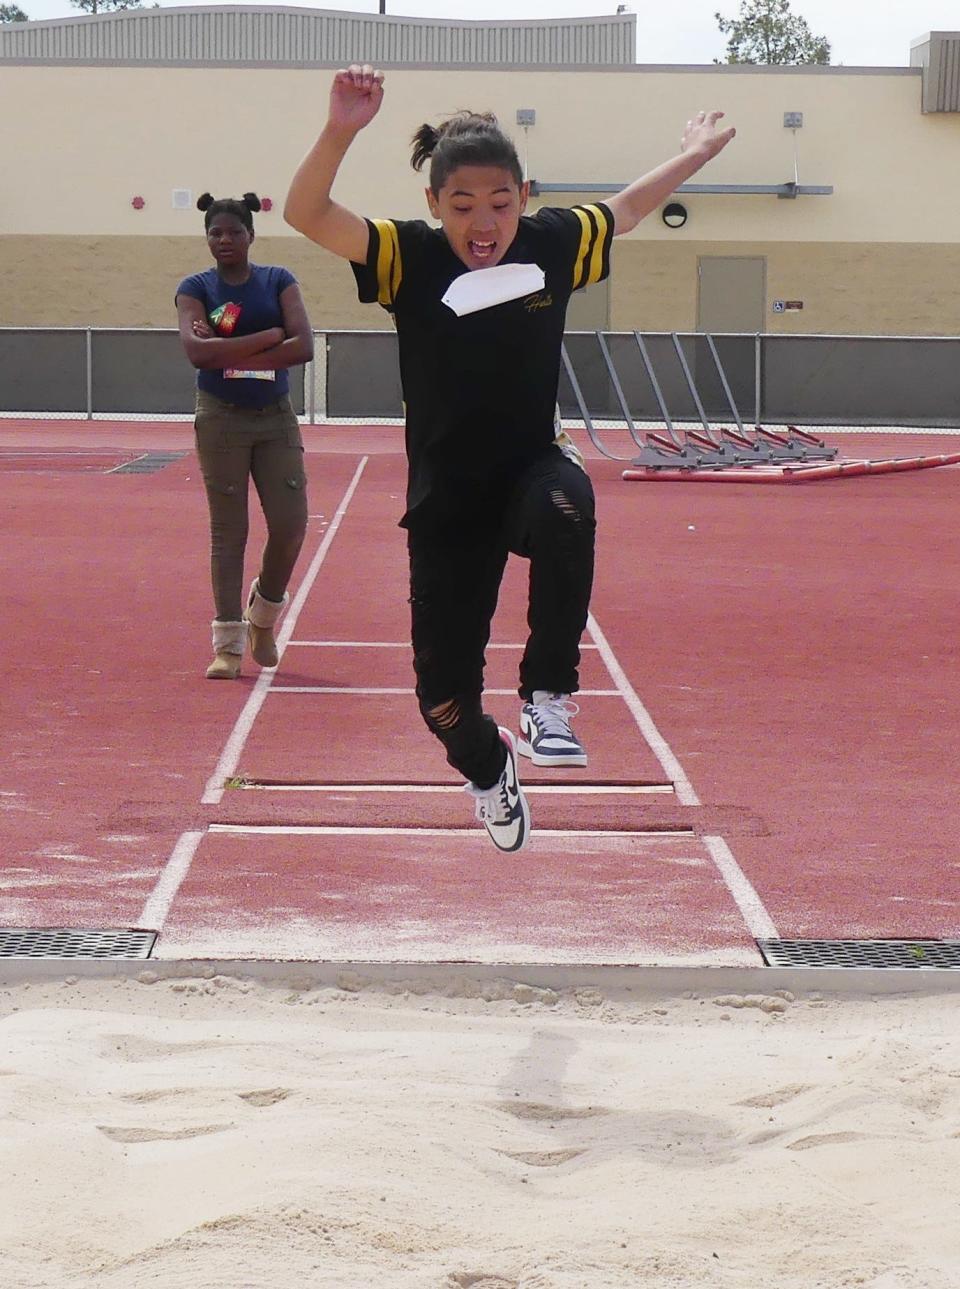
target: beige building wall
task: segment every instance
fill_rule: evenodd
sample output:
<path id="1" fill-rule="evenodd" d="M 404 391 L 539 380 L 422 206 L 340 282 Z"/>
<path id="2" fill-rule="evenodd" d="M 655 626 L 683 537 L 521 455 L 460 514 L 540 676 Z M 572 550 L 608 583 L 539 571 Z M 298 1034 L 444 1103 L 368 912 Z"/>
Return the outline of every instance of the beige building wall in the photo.
<path id="1" fill-rule="evenodd" d="M 691 194 L 681 197 L 690 214 L 684 228 L 670 231 L 655 213 L 615 246 L 609 325 L 650 330 L 693 329 L 697 322 L 697 258 L 714 255 L 758 255 L 766 258 L 768 331 L 948 334 L 959 330 L 957 211 L 960 207 L 960 114 L 922 114 L 920 72 L 904 69 L 635 68 L 602 71 L 390 70 L 384 109 L 351 149 L 336 189 L 337 198 L 363 214 L 414 217 L 424 214 L 423 179 L 409 169 L 409 137 L 417 125 L 465 106 L 493 109 L 516 137 L 532 178 L 546 184 L 624 184 L 675 152 L 684 121 L 698 108 L 721 107 L 738 130 L 737 140 L 693 179 L 694 184 L 779 184 L 798 176 L 801 184 L 834 186 L 830 196 Z M 323 122 L 332 70 L 7 66 L 0 81 L 0 159 L 6 179 L 0 199 L 0 325 L 173 325 L 173 291 L 180 276 L 209 265 L 199 211 L 173 209 L 172 189 L 235 195 L 250 187 L 274 200 L 275 209 L 257 216 L 257 260 L 287 264 L 300 277 L 315 327 L 383 327 L 381 311 L 356 304 L 350 269 L 287 229 L 280 212 L 291 174 Z M 538 120 L 526 136 L 512 125 L 518 108 L 535 108 Z M 545 193 L 539 201 L 568 205 L 603 193 Z M 772 313 L 774 299 L 804 300 L 801 313 Z M 795 134 L 783 126 L 784 111 L 803 111 L 804 127 Z M 139 212 L 130 203 L 136 194 L 147 203 Z"/>
<path id="2" fill-rule="evenodd" d="M 196 230 L 192 236 L 71 236 L 62 234 L 0 236 L 0 326 L 176 327 L 174 297 L 176 286 L 184 276 L 212 266 L 203 234 L 202 215 L 193 211 Z M 314 329 L 380 329 L 391 324 L 381 309 L 358 303 L 350 266 L 303 238 L 257 234 L 253 256 L 256 262 L 286 265 L 300 281 Z M 258 216 L 255 227 L 266 221 Z"/>

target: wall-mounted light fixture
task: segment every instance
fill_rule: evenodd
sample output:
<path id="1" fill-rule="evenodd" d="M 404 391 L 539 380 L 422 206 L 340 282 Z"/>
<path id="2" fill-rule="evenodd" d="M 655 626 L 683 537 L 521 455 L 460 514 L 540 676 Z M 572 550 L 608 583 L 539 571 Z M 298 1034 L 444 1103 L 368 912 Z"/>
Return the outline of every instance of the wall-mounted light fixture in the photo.
<path id="1" fill-rule="evenodd" d="M 680 228 L 686 223 L 688 216 L 687 208 L 679 202 L 670 202 L 662 209 L 662 220 L 670 228 Z"/>
<path id="2" fill-rule="evenodd" d="M 787 181 L 786 190 L 781 196 L 795 199 L 799 185 L 798 138 L 797 132 L 803 125 L 803 111 L 785 111 L 783 115 L 783 125 L 785 129 L 791 129 L 793 136 L 794 158 L 794 176 L 792 181 Z"/>
<path id="3" fill-rule="evenodd" d="M 532 108 L 518 108 L 516 112 L 516 124 L 524 130 L 524 143 L 522 165 L 523 177 L 525 181 L 529 178 L 529 131 L 536 123 L 536 110 Z"/>

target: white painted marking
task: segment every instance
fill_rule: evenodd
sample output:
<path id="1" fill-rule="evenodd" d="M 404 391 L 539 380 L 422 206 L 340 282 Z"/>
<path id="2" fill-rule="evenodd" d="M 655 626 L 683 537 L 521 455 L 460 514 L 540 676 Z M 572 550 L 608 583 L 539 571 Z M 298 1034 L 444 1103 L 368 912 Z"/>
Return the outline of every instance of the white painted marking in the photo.
<path id="1" fill-rule="evenodd" d="M 104 472 L 106 474 L 114 473 L 128 466 L 145 459 L 150 455 L 149 452 L 144 452 L 133 458 L 128 462 L 124 462 Z"/>
<path id="2" fill-rule="evenodd" d="M 61 449 L 37 450 L 24 449 L 20 450 L 3 447 L 0 451 L 0 459 L 5 460 L 47 458 L 56 459 L 76 457 L 84 458 L 92 456 L 103 456 L 113 458 L 117 453 L 115 449 L 93 447 L 89 448 L 81 447 L 65 447 Z"/>
<path id="3" fill-rule="evenodd" d="M 759 896 L 739 866 L 725 840 L 718 836 L 704 836 L 702 840 L 720 872 L 752 935 L 760 939 L 779 939 L 778 932 Z"/>
<path id="4" fill-rule="evenodd" d="M 299 694 L 351 694 L 357 696 L 402 695 L 413 696 L 416 690 L 409 687 L 310 686 L 274 685 L 271 690 L 272 694 L 290 693 Z M 622 697 L 620 690 L 580 690 L 576 697 Z M 492 689 L 488 688 L 484 690 L 485 696 L 514 696 L 520 701 L 515 688 L 505 689 Z"/>
<path id="5" fill-rule="evenodd" d="M 289 640 L 289 647 L 320 648 L 361 648 L 384 649 L 401 649 L 408 650 L 412 647 L 409 641 L 385 642 L 334 640 L 323 641 L 304 640 Z M 525 644 L 499 643 L 488 643 L 487 649 L 515 650 L 520 651 L 525 648 Z M 595 644 L 581 643 L 581 650 L 593 650 L 597 648 Z"/>
<path id="6" fill-rule="evenodd" d="M 607 641 L 594 616 L 591 612 L 588 616 L 588 629 L 596 642 L 602 658 L 643 736 L 667 775 L 674 783 L 678 800 L 682 805 L 699 806 L 700 801 L 680 763 L 653 721 L 630 682 Z"/>
<path id="7" fill-rule="evenodd" d="M 137 924 L 140 927 L 158 931 L 162 929 L 174 899 L 191 866 L 194 856 L 205 833 L 201 831 L 187 831 L 180 836 L 152 892 L 147 899 Z"/>
<path id="8" fill-rule="evenodd" d="M 207 784 L 201 800 L 202 804 L 217 804 L 222 798 L 225 780 L 235 772 L 248 737 L 276 673 L 272 670 L 262 670 L 242 710 L 222 752 L 216 767 Z M 281 656 L 295 628 L 297 619 L 309 594 L 358 485 L 369 457 L 364 456 L 359 463 L 353 477 L 291 604 L 277 638 L 278 651 Z"/>
<path id="9" fill-rule="evenodd" d="M 486 833 L 478 827 L 448 828 L 358 827 L 326 825 L 259 825 L 211 824 L 208 832 L 236 835 L 316 836 L 325 835 L 350 836 L 433 836 L 456 837 L 475 834 L 478 838 L 486 840 Z M 694 836 L 693 829 L 652 830 L 648 831 L 626 830 L 564 830 L 536 829 L 532 835 L 536 838 L 625 838 L 640 840 L 650 837 L 675 837 L 687 839 Z"/>
<path id="10" fill-rule="evenodd" d="M 269 792 L 291 792 L 399 794 L 463 793 L 462 785 L 345 784 L 276 784 L 242 783 L 237 790 Z M 576 795 L 628 795 L 673 794 L 673 787 L 667 784 L 633 785 L 586 785 L 574 783 L 551 785 L 522 785 L 525 795 L 537 794 Z"/>

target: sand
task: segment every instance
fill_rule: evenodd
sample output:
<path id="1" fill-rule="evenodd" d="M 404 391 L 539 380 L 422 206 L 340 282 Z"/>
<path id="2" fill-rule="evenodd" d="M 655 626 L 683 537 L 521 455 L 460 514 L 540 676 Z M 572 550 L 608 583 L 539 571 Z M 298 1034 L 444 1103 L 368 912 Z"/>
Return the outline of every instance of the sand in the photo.
<path id="1" fill-rule="evenodd" d="M 212 973 L 204 979 L 60 979 L 0 986 L 0 1282 L 11 1289 L 164 1288 L 175 1289 L 605 1289 L 609 1287 L 771 1289 L 956 1289 L 960 1277 L 960 996 L 841 998 L 790 995 L 606 997 L 594 987 L 553 992 L 503 982 L 480 985 L 452 974 L 446 992 L 413 993 L 405 983 L 290 988 Z"/>

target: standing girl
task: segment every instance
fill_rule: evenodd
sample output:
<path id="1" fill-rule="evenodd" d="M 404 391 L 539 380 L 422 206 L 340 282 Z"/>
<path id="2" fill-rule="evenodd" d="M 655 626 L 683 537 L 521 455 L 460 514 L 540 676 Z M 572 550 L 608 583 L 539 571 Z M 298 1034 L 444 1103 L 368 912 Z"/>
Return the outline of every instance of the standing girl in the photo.
<path id="1" fill-rule="evenodd" d="M 209 504 L 211 540 L 211 568 L 215 614 L 212 625 L 214 657 L 205 675 L 213 680 L 238 677 L 248 634 L 254 660 L 266 668 L 278 665 L 273 629 L 288 599 L 287 587 L 305 535 L 307 510 L 302 437 L 288 394 L 288 369 L 313 357 L 313 336 L 298 283 L 286 268 L 251 264 L 248 253 L 254 240 L 253 213 L 262 207 L 256 194 L 216 200 L 207 192 L 196 203 L 204 213 L 207 242 L 216 266 L 183 279 L 176 292 L 180 337 L 188 358 L 199 371 L 195 426 L 197 449 Z M 243 603 L 243 568 L 248 529 L 248 479 L 253 478 L 267 524 L 267 538 L 258 573 Z"/>
<path id="2" fill-rule="evenodd" d="M 398 333 L 409 467 L 406 512 L 401 522 L 408 532 L 414 660 L 421 713 L 476 800 L 477 815 L 500 850 L 518 851 L 528 838 L 530 814 L 517 778 L 515 737 L 482 712 L 484 653 L 508 552 L 530 559 L 529 637 L 520 666 L 520 751 L 540 765 L 586 764 L 586 753 L 570 726 L 578 684 L 579 640 L 586 623 L 593 576 L 594 500 L 589 478 L 555 441 L 554 418 L 566 308 L 571 292 L 607 277 L 612 238 L 628 231 L 727 144 L 735 132 L 717 128 L 722 112 L 699 113 L 686 125 L 679 154 L 602 204 L 524 214 L 529 191 L 514 147 L 490 115 L 460 113 L 439 127 L 421 126 L 414 135 L 412 165 L 418 170 L 430 159 L 427 205 L 439 228 L 422 221 L 367 220 L 331 200 L 332 183 L 353 138 L 380 110 L 383 76 L 368 66 L 354 66 L 335 75 L 326 126 L 292 181 L 284 216 L 294 228 L 352 264 L 362 301 L 377 301 L 394 315 Z"/>

